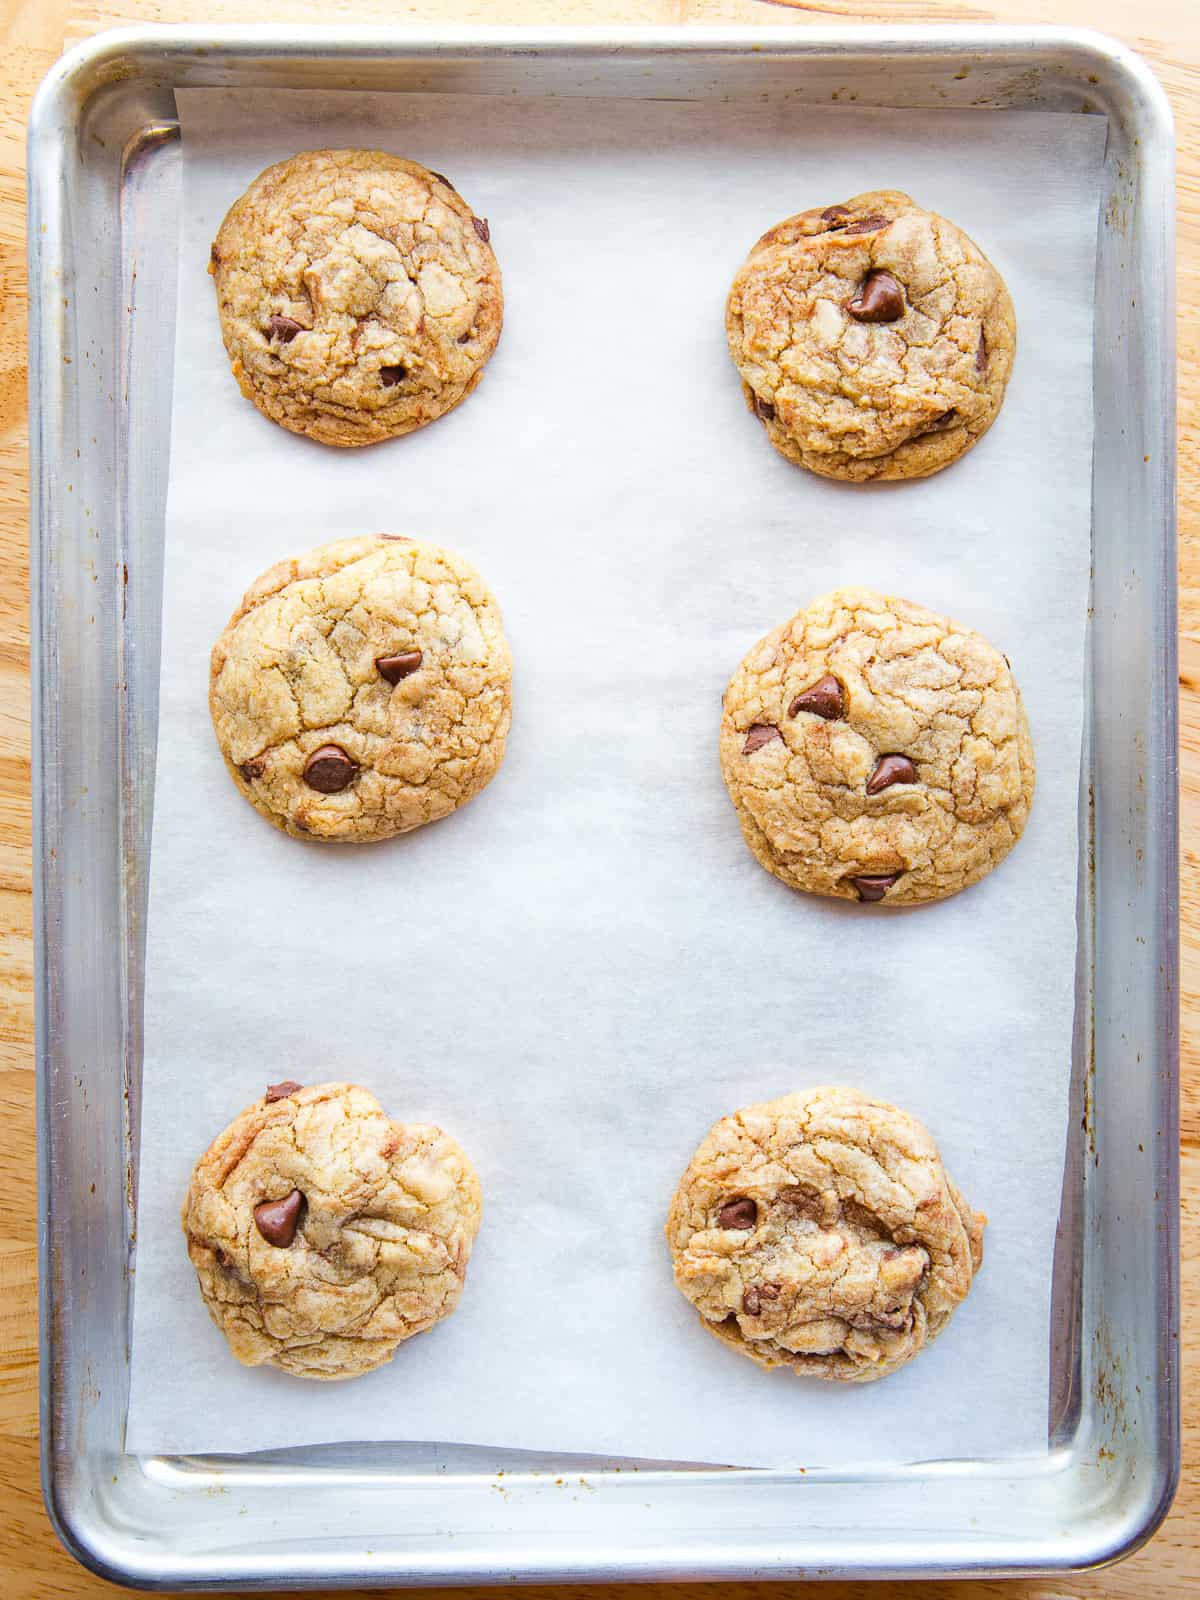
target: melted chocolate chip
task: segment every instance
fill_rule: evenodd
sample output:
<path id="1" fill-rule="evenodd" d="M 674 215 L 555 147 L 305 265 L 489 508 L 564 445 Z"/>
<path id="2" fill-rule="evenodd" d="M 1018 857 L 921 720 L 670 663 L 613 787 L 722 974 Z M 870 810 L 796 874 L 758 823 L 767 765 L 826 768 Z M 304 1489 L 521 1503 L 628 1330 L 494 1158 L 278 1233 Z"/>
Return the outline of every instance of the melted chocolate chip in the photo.
<path id="1" fill-rule="evenodd" d="M 473 336 L 473 330 L 469 330 L 458 336 L 456 343 L 462 345 L 469 343 Z"/>
<path id="2" fill-rule="evenodd" d="M 849 224 L 843 231 L 845 236 L 858 235 L 875 232 L 889 225 L 890 219 L 880 215 L 872 215 Z"/>
<path id="3" fill-rule="evenodd" d="M 779 1285 L 773 1283 L 770 1283 L 759 1286 L 759 1294 L 761 1299 L 772 1301 L 779 1299 L 780 1289 Z"/>
<path id="4" fill-rule="evenodd" d="M 884 271 L 874 271 L 867 274 L 854 297 L 847 304 L 846 309 L 851 317 L 863 323 L 891 323 L 902 317 L 904 313 L 904 295 L 900 284 L 891 273 Z"/>
<path id="5" fill-rule="evenodd" d="M 423 658 L 421 650 L 411 650 L 393 655 L 376 658 L 375 665 L 381 676 L 391 683 L 396 684 L 419 669 Z"/>
<path id="6" fill-rule="evenodd" d="M 974 361 L 975 371 L 981 375 L 987 370 L 988 362 L 988 355 L 985 332 L 981 330 Z"/>
<path id="7" fill-rule="evenodd" d="M 880 1230 L 880 1222 L 877 1216 L 866 1206 L 851 1198 L 840 1200 L 838 1209 L 840 1220 L 844 1223 L 858 1229 L 869 1239 L 878 1238 Z"/>
<path id="8" fill-rule="evenodd" d="M 888 874 L 852 877 L 848 880 L 856 887 L 860 902 L 877 902 L 882 900 L 888 891 L 899 878 L 900 872 Z"/>
<path id="9" fill-rule="evenodd" d="M 251 782 L 262 776 L 267 767 L 264 760 L 260 758 L 253 758 L 239 765 L 238 770 L 247 782 Z"/>
<path id="10" fill-rule="evenodd" d="M 290 343 L 300 331 L 304 331 L 302 325 L 297 321 L 289 317 L 277 314 L 271 316 L 268 322 L 268 336 L 270 340 L 285 344 Z"/>
<path id="11" fill-rule="evenodd" d="M 287 1248 L 293 1243 L 305 1203 L 303 1194 L 297 1189 L 293 1189 L 286 1197 L 278 1201 L 264 1202 L 254 1208 L 254 1219 L 257 1230 L 268 1243 L 278 1248 Z"/>
<path id="12" fill-rule="evenodd" d="M 778 1192 L 777 1200 L 786 1205 L 800 1215 L 822 1225 L 828 1220 L 826 1199 L 820 1193 L 797 1186 L 785 1187 Z"/>
<path id="13" fill-rule="evenodd" d="M 430 169 L 431 176 L 439 181 L 452 190 L 457 193 L 455 187 L 445 175 Z"/>
<path id="14" fill-rule="evenodd" d="M 346 788 L 353 780 L 358 770 L 358 764 L 337 744 L 327 744 L 314 751 L 305 764 L 303 775 L 309 786 L 323 793 L 336 793 Z"/>
<path id="15" fill-rule="evenodd" d="M 913 763 L 906 756 L 895 754 L 882 755 L 866 784 L 866 793 L 871 796 L 895 784 L 909 784 L 917 782 L 917 774 Z"/>
<path id="16" fill-rule="evenodd" d="M 782 739 L 781 733 L 775 725 L 767 724 L 755 724 L 749 728 L 741 752 L 746 755 L 752 754 L 767 744 L 777 739 Z"/>
<path id="17" fill-rule="evenodd" d="M 758 1210 L 756 1202 L 752 1198 L 744 1197 L 727 1201 L 721 1207 L 718 1216 L 718 1225 L 723 1229 L 746 1231 L 753 1229 L 757 1223 Z"/>
<path id="18" fill-rule="evenodd" d="M 957 419 L 957 413 L 956 408 L 951 408 L 935 419 L 922 433 L 926 434 L 941 431 L 954 425 Z"/>
<path id="19" fill-rule="evenodd" d="M 774 404 L 756 395 L 754 395 L 754 409 L 757 415 L 764 421 L 774 420 L 776 413 Z"/>
<path id="20" fill-rule="evenodd" d="M 407 369 L 401 364 L 393 364 L 380 367 L 379 374 L 382 385 L 388 388 L 396 386 L 407 376 Z"/>
<path id="21" fill-rule="evenodd" d="M 270 1104 L 289 1097 L 294 1093 L 302 1088 L 301 1084 L 293 1080 L 285 1080 L 278 1083 L 268 1085 L 264 1098 L 266 1103 Z"/>
<path id="22" fill-rule="evenodd" d="M 490 242 L 490 226 L 487 219 L 476 216 L 472 216 L 472 223 L 475 231 L 480 240 L 486 244 Z"/>
<path id="23" fill-rule="evenodd" d="M 838 227 L 843 226 L 847 220 L 853 215 L 847 207 L 840 205 L 833 205 L 821 212 L 821 220 Z"/>
<path id="24" fill-rule="evenodd" d="M 882 1313 L 863 1312 L 851 1319 L 852 1326 L 869 1330 L 884 1330 L 894 1332 L 906 1329 L 910 1324 L 912 1313 L 901 1308 L 886 1308 Z"/>
<path id="25" fill-rule="evenodd" d="M 230 1259 L 223 1250 L 217 1249 L 215 1252 L 216 1259 L 218 1264 L 221 1268 L 226 1269 L 230 1266 Z"/>
<path id="26" fill-rule="evenodd" d="M 842 686 L 836 677 L 826 675 L 794 698 L 788 709 L 788 715 L 793 718 L 801 712 L 807 712 L 827 720 L 840 719 L 844 714 L 844 700 Z"/>

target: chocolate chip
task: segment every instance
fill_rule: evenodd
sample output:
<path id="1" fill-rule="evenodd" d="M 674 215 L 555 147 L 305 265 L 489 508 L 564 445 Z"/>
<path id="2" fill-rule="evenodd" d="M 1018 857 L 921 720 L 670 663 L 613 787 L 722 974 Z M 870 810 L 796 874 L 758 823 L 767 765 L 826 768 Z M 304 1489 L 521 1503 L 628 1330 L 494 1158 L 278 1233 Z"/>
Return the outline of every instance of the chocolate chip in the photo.
<path id="1" fill-rule="evenodd" d="M 755 395 L 754 400 L 754 408 L 757 415 L 764 421 L 774 420 L 777 412 L 773 403 Z"/>
<path id="2" fill-rule="evenodd" d="M 473 330 L 469 330 L 457 337 L 456 344 L 463 345 L 468 344 L 473 336 Z"/>
<path id="3" fill-rule="evenodd" d="M 927 434 L 943 430 L 953 425 L 957 418 L 956 408 L 951 408 L 940 415 L 922 432 Z"/>
<path id="4" fill-rule="evenodd" d="M 253 758 L 240 765 L 238 770 L 247 782 L 251 782 L 262 776 L 266 768 L 266 762 L 260 758 Z"/>
<path id="5" fill-rule="evenodd" d="M 285 344 L 290 343 L 299 332 L 304 330 L 299 322 L 289 317 L 277 314 L 271 316 L 268 322 L 268 336 L 270 340 Z"/>
<path id="6" fill-rule="evenodd" d="M 764 1303 L 773 1303 L 779 1299 L 780 1289 L 778 1284 L 769 1283 L 760 1285 L 750 1285 L 743 1293 L 743 1309 L 748 1315 L 757 1316 L 761 1314 Z"/>
<path id="7" fill-rule="evenodd" d="M 755 724 L 749 728 L 742 749 L 742 753 L 747 755 L 752 754 L 765 745 L 777 739 L 782 739 L 781 733 L 775 725 L 767 724 Z"/>
<path id="8" fill-rule="evenodd" d="M 847 304 L 846 309 L 855 320 L 867 323 L 889 323 L 897 320 L 904 315 L 904 299 L 902 287 L 892 274 L 882 270 L 868 273 L 855 295 Z"/>
<path id="9" fill-rule="evenodd" d="M 821 1193 L 795 1186 L 788 1186 L 778 1192 L 777 1198 L 800 1215 L 817 1223 L 824 1224 L 827 1220 L 827 1203 Z"/>
<path id="10" fill-rule="evenodd" d="M 821 212 L 821 220 L 841 226 L 844 219 L 849 219 L 853 213 L 846 207 L 841 205 L 833 205 Z"/>
<path id="11" fill-rule="evenodd" d="M 844 236 L 859 235 L 877 231 L 889 225 L 890 219 L 884 216 L 872 215 L 853 222 L 844 229 Z"/>
<path id="12" fill-rule="evenodd" d="M 724 1202 L 718 1215 L 718 1225 L 724 1229 L 746 1231 L 753 1229 L 757 1221 L 758 1210 L 756 1202 L 752 1198 L 744 1197 Z"/>
<path id="13" fill-rule="evenodd" d="M 851 1325 L 857 1328 L 873 1330 L 899 1331 L 909 1327 L 912 1311 L 907 1312 L 902 1308 L 888 1308 L 882 1313 L 862 1312 L 851 1318 Z"/>
<path id="14" fill-rule="evenodd" d="M 305 764 L 303 775 L 309 786 L 323 793 L 334 793 L 345 789 L 353 780 L 358 770 L 358 764 L 336 743 L 322 746 L 311 754 Z"/>
<path id="15" fill-rule="evenodd" d="M 254 1208 L 254 1219 L 258 1232 L 270 1244 L 279 1248 L 287 1248 L 293 1243 L 304 1206 L 304 1197 L 299 1189 L 294 1189 L 286 1197 L 278 1201 L 264 1202 Z"/>
<path id="16" fill-rule="evenodd" d="M 218 1264 L 221 1268 L 226 1269 L 230 1266 L 230 1259 L 223 1250 L 217 1249 L 215 1252 L 216 1259 Z"/>
<path id="17" fill-rule="evenodd" d="M 472 223 L 475 231 L 480 240 L 485 243 L 490 243 L 490 227 L 487 219 L 476 216 L 472 216 Z"/>
<path id="18" fill-rule="evenodd" d="M 210 270 L 220 266 L 222 260 L 215 241 L 210 248 Z"/>
<path id="19" fill-rule="evenodd" d="M 840 1220 L 845 1224 L 858 1229 L 869 1239 L 878 1238 L 880 1227 L 879 1219 L 870 1209 L 851 1198 L 847 1198 L 840 1201 L 838 1209 Z"/>
<path id="20" fill-rule="evenodd" d="M 910 1327 L 914 1318 L 914 1311 L 912 1306 L 897 1305 L 886 1307 L 879 1315 L 879 1320 L 882 1325 L 895 1331 L 903 1330 Z"/>
<path id="21" fill-rule="evenodd" d="M 895 754 L 888 754 L 880 757 L 866 785 L 866 793 L 871 796 L 895 784 L 909 784 L 917 782 L 917 774 L 913 763 L 906 756 Z"/>
<path id="22" fill-rule="evenodd" d="M 383 386 L 390 388 L 398 385 L 407 375 L 407 369 L 401 364 L 383 365 L 379 370 L 379 375 Z"/>
<path id="23" fill-rule="evenodd" d="M 268 1085 L 265 1094 L 265 1102 L 269 1104 L 289 1097 L 302 1088 L 301 1084 L 293 1080 L 285 1080 L 278 1083 Z"/>
<path id="24" fill-rule="evenodd" d="M 839 681 L 831 675 L 826 675 L 797 696 L 788 707 L 788 717 L 794 717 L 803 711 L 811 713 L 826 720 L 840 719 L 844 714 L 844 700 L 842 687 Z"/>
<path id="25" fill-rule="evenodd" d="M 433 177 L 455 192 L 457 193 L 455 187 L 445 175 L 430 169 L 431 175 Z"/>
<path id="26" fill-rule="evenodd" d="M 411 650 L 393 655 L 376 658 L 375 665 L 381 676 L 394 685 L 420 668 L 423 659 L 421 650 Z"/>
<path id="27" fill-rule="evenodd" d="M 892 874 L 851 877 L 849 881 L 857 888 L 860 902 L 877 902 L 882 900 L 888 891 L 898 879 L 901 874 L 897 872 Z"/>
<path id="28" fill-rule="evenodd" d="M 981 330 L 974 361 L 976 372 L 981 375 L 987 370 L 988 362 L 988 356 L 985 332 Z"/>

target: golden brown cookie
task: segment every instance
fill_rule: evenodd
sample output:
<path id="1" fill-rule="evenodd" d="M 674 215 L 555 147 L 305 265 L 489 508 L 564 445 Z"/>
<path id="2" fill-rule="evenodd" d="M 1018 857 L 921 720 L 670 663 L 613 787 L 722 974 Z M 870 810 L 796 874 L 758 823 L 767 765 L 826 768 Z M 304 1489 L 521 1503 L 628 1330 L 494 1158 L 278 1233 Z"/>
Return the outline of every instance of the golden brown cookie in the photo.
<path id="1" fill-rule="evenodd" d="M 764 1367 L 788 1366 L 798 1374 L 848 1381 L 867 1381 L 889 1375 L 942 1332 L 980 1267 L 985 1216 L 971 1210 L 945 1172 L 933 1140 L 920 1122 L 901 1110 L 847 1088 L 821 1087 L 744 1109 L 719 1121 L 701 1143 L 673 1198 L 666 1229 L 677 1286 L 698 1310 L 708 1331 Z"/>
<path id="2" fill-rule="evenodd" d="M 786 219 L 760 238 L 733 282 L 726 313 L 728 342 L 751 408 L 761 420 L 772 445 L 788 459 L 820 475 L 854 482 L 924 477 L 942 469 L 970 449 L 990 426 L 1000 409 L 1016 349 L 1016 324 L 1010 295 L 996 268 L 961 230 L 898 191 L 878 191 Z"/>
<path id="3" fill-rule="evenodd" d="M 223 1131 L 196 1165 L 181 1216 L 188 1250 L 207 1308 L 238 1360 L 247 1365 L 269 1363 L 298 1376 L 328 1380 L 356 1377 L 390 1360 L 399 1344 L 450 1315 L 458 1303 L 481 1214 L 481 1190 L 473 1167 L 458 1145 L 436 1126 L 392 1122 L 367 1090 L 338 1082 L 306 1088 L 287 1080 L 272 1087 Z"/>
<path id="4" fill-rule="evenodd" d="M 336 541 L 270 568 L 249 589 L 211 653 L 210 708 L 218 743 L 237 787 L 268 820 L 295 836 L 343 842 L 380 840 L 445 816 L 483 789 L 500 767 L 511 717 L 511 663 L 498 606 L 475 568 L 445 548 L 382 534 Z"/>
<path id="5" fill-rule="evenodd" d="M 476 216 L 448 180 L 416 163 L 380 151 L 318 150 L 301 154 L 265 170 L 228 212 L 212 247 L 210 267 L 216 282 L 221 329 L 234 374 L 246 397 L 277 424 L 330 445 L 360 446 L 412 431 L 450 411 L 476 386 L 500 336 L 503 305 L 501 281 L 486 219 Z"/>
<path id="6" fill-rule="evenodd" d="M 747 843 L 761 864 L 792 888 L 859 901 L 915 904 L 944 898 L 976 882 L 1004 858 L 1024 830 L 1034 791 L 1035 767 L 1027 717 L 1007 659 L 978 634 L 919 605 L 864 589 L 843 589 L 822 597 L 761 640 L 742 661 L 725 694 L 720 736 L 720 765 Z"/>

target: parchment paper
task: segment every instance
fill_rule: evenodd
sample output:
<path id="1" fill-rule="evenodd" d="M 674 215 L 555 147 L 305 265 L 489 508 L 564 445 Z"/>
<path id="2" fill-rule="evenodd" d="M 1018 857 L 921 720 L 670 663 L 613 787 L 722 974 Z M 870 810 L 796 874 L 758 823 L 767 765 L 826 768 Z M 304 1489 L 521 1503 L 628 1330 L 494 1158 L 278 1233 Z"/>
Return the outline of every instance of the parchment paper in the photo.
<path id="1" fill-rule="evenodd" d="M 1090 530 L 1092 296 L 1103 120 L 1045 114 L 814 112 L 768 102 L 711 104 L 190 91 L 179 94 L 184 133 L 182 241 L 147 978 L 130 1449 L 245 1451 L 318 1441 L 394 1439 L 788 1467 L 1035 1452 L 1046 1446 L 1051 1260 L 1064 1148 L 1076 940 L 1077 812 Z M 720 695 L 740 656 L 769 628 L 827 587 L 853 581 L 893 590 L 974 624 L 1010 655 L 1028 703 L 1040 770 L 1027 836 L 998 872 L 957 899 L 916 911 L 856 908 L 789 893 L 744 848 L 715 758 Z M 374 848 L 307 845 L 274 832 L 236 793 L 217 754 L 206 706 L 208 651 L 247 584 L 275 559 L 333 537 L 378 528 L 441 538 L 473 559 L 501 599 L 515 661 L 515 718 L 505 766 L 488 791 L 451 819 Z M 673 1187 L 708 1125 L 731 1108 L 827 1080 L 857 1084 L 925 1118 L 955 1179 L 990 1219 L 983 1272 L 946 1335 L 897 1377 L 855 1388 L 765 1373 L 719 1346 L 673 1286 L 661 1226 Z M 267 163 L 320 144 L 384 146 L 445 171 L 491 225 L 508 297 L 503 339 L 479 390 L 458 412 L 415 436 L 361 451 L 331 451 L 280 431 L 240 397 L 223 354 L 206 258 L 224 211 Z M 368 1379 L 326 1387 L 236 1365 L 201 1304 L 177 1219 L 191 1166 L 212 1137 L 272 1079 L 360 1079 L 399 1117 L 438 1120 L 465 1144 L 485 1184 L 485 1218 L 459 1312 Z M 752 240 L 785 214 L 873 187 L 902 187 L 976 236 L 1009 281 L 1020 322 L 1020 348 L 1005 410 L 977 451 L 928 483 L 865 489 L 825 483 L 786 464 L 745 411 L 723 335 L 723 296 Z"/>

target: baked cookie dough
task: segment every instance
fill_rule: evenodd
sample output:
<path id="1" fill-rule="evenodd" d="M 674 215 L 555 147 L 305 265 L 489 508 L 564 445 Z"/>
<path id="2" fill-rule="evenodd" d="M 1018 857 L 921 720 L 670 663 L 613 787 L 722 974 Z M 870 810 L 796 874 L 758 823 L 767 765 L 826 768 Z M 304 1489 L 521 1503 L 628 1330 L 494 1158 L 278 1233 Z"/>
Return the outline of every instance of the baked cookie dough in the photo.
<path id="1" fill-rule="evenodd" d="M 699 1312 L 706 1328 L 726 1344 L 767 1368 L 786 1366 L 799 1374 L 845 1381 L 868 1381 L 886 1376 L 907 1362 L 943 1330 L 981 1265 L 985 1216 L 972 1210 L 946 1174 L 930 1133 L 910 1114 L 848 1088 L 820 1087 L 741 1110 L 717 1122 L 699 1147 L 673 1198 L 666 1229 L 677 1285 Z"/>
<path id="2" fill-rule="evenodd" d="M 393 1122 L 367 1090 L 339 1082 L 307 1087 L 287 1081 L 272 1085 L 221 1134 L 195 1166 L 181 1218 L 204 1302 L 238 1360 L 247 1365 L 271 1364 L 299 1377 L 335 1380 L 355 1377 L 387 1362 L 402 1342 L 447 1317 L 457 1306 L 481 1213 L 481 1189 L 473 1167 L 458 1145 L 436 1126 Z"/>
<path id="3" fill-rule="evenodd" d="M 339 540 L 272 567 L 251 586 L 211 653 L 210 709 L 218 743 L 235 784 L 263 816 L 291 835 L 343 842 L 377 841 L 445 816 L 483 789 L 501 766 L 510 719 L 511 662 L 498 607 L 479 574 L 460 555 L 401 536 L 383 534 Z"/>
<path id="4" fill-rule="evenodd" d="M 992 424 L 1001 406 L 1016 350 L 1016 325 L 1010 294 L 995 267 L 960 229 L 898 191 L 876 191 L 789 218 L 760 238 L 734 280 L 725 312 L 729 344 L 751 410 L 760 418 L 772 445 L 793 462 L 823 476 L 855 482 L 924 477 L 941 470 L 969 450 Z"/>
<path id="5" fill-rule="evenodd" d="M 1034 791 L 1035 767 L 1027 717 L 1007 659 L 978 634 L 924 607 L 865 589 L 847 588 L 819 598 L 755 645 L 736 671 L 724 696 L 720 743 L 722 772 L 748 845 L 763 867 L 794 889 L 857 901 L 909 905 L 945 898 L 976 882 L 1004 858 L 1024 830 Z"/>
<path id="6" fill-rule="evenodd" d="M 210 270 L 215 278 L 222 333 L 232 369 L 244 395 L 273 421 L 328 445 L 361 446 L 414 430 L 450 411 L 477 385 L 500 336 L 503 305 L 501 280 L 486 219 L 476 216 L 448 180 L 415 162 L 377 151 L 317 149 L 264 170 L 228 212 L 211 249 Z"/>

